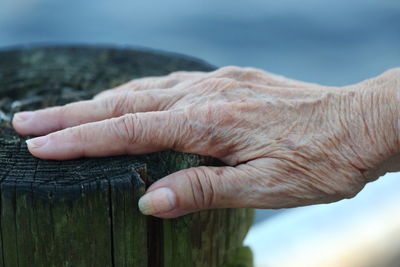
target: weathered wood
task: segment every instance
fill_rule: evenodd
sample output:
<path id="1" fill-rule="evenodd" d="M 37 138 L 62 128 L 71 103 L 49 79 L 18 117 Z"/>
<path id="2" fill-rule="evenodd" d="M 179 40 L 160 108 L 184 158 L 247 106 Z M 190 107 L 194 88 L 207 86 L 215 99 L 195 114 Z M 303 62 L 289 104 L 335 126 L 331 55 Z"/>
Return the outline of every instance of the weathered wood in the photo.
<path id="1" fill-rule="evenodd" d="M 211 66 L 193 59 L 175 55 L 128 49 L 93 48 L 85 47 L 45 47 L 8 50 L 0 52 L 0 205 L 0 266 L 189 266 L 251 266 L 251 252 L 242 246 L 243 239 L 251 223 L 252 211 L 247 209 L 224 209 L 201 212 L 171 220 L 162 220 L 144 216 L 137 210 L 137 201 L 151 183 L 160 178 L 179 169 L 202 165 L 216 165 L 220 163 L 214 159 L 169 151 L 140 156 L 125 156 L 63 161 L 45 161 L 32 157 L 27 150 L 24 137 L 18 136 L 9 125 L 12 115 L 18 111 L 35 109 L 89 98 L 98 92 L 138 77 L 164 75 L 176 70 L 212 70 Z"/>

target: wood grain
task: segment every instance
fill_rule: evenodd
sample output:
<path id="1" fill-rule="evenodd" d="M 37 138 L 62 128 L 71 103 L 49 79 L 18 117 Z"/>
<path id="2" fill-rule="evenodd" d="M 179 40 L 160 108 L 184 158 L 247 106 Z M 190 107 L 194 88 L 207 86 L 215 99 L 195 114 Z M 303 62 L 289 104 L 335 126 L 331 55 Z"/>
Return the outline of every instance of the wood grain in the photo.
<path id="1" fill-rule="evenodd" d="M 98 158 L 88 158 L 65 161 L 46 161 L 32 157 L 27 150 L 24 137 L 18 136 L 9 124 L 14 113 L 23 110 L 31 110 L 90 98 L 98 92 L 138 77 L 163 75 L 180 70 L 213 70 L 211 66 L 201 61 L 176 55 L 134 49 L 90 47 L 29 47 L 0 51 L 0 191 L 1 195 L 0 234 L 0 266 L 8 266 L 177 266 L 251 266 L 251 257 L 240 257 L 247 248 L 242 248 L 242 241 L 251 223 L 252 211 L 245 209 L 215 210 L 202 212 L 171 220 L 161 220 L 144 216 L 138 211 L 137 202 L 151 183 L 168 174 L 183 168 L 202 165 L 217 165 L 222 164 L 215 159 L 169 151 L 140 156 L 125 156 Z"/>

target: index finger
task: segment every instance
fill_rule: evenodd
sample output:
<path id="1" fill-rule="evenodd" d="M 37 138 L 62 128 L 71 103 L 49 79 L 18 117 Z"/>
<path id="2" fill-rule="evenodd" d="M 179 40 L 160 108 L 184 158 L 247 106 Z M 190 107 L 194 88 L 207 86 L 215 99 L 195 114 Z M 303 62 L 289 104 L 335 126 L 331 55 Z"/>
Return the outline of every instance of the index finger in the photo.
<path id="1" fill-rule="evenodd" d="M 62 130 L 45 136 L 27 140 L 28 148 L 34 156 L 44 159 L 64 160 L 82 157 L 96 157 L 126 154 L 140 154 L 153 152 L 163 150 L 174 147 L 178 139 L 183 137 L 182 126 L 185 122 L 185 117 L 181 111 L 159 111 L 157 112 L 152 112 L 129 114 L 116 118 L 86 124 Z"/>

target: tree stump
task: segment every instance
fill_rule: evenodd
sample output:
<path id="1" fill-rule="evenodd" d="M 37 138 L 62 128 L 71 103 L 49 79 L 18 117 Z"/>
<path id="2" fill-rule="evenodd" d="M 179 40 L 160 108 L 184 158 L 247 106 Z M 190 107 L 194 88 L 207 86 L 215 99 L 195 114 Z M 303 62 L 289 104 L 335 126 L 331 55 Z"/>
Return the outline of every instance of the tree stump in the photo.
<path id="1" fill-rule="evenodd" d="M 98 158 L 88 158 L 65 161 L 46 161 L 32 157 L 27 150 L 24 137 L 18 136 L 11 127 L 10 121 L 15 111 L 30 110 L 90 98 L 100 91 L 143 76 L 165 75 L 173 71 L 184 70 L 208 71 L 214 69 L 210 65 L 191 58 L 170 54 L 135 49 L 94 47 L 29 47 L 0 51 L 0 202 L 0 265 L 5 267 L 46 266 L 139 266 L 186 266 L 252 266 L 251 251 L 241 244 L 252 222 L 252 211 L 248 209 L 226 209 L 203 211 L 176 219 L 164 220 L 144 216 L 138 211 L 137 203 L 147 186 L 159 178 L 183 168 L 202 165 L 219 165 L 218 161 L 211 158 L 169 151 L 140 156 L 125 156 Z"/>

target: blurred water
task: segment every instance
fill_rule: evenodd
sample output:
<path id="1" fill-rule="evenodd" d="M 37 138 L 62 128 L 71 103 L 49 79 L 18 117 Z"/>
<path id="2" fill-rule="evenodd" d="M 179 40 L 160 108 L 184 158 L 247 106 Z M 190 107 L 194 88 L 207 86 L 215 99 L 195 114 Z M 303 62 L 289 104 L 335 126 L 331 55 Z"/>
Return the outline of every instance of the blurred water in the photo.
<path id="1" fill-rule="evenodd" d="M 352 0 L 321 1 L 315 0 L 296 1 L 292 0 L 272 1 L 254 0 L 238 1 L 222 0 L 218 1 L 204 0 L 185 1 L 181 0 L 158 1 L 100 0 L 92 1 L 0 0 L 0 46 L 34 42 L 85 43 L 102 43 L 145 46 L 178 52 L 200 57 L 216 65 L 244 65 L 257 67 L 299 79 L 333 85 L 339 85 L 352 83 L 377 74 L 391 67 L 398 66 L 400 61 L 400 4 L 394 0 L 376 0 L 372 1 Z"/>
<path id="2" fill-rule="evenodd" d="M 340 0 L 332 1 L 306 0 L 300 1 L 290 0 L 274 1 L 252 0 L 221 0 L 217 1 L 205 0 L 134 1 L 124 0 L 69 1 L 41 0 L 0 0 L 0 47 L 38 42 L 51 43 L 79 43 L 145 46 L 187 54 L 204 59 L 217 66 L 232 65 L 253 66 L 294 78 L 330 85 L 342 85 L 356 82 L 378 74 L 391 67 L 400 66 L 400 5 L 398 1 L 382 0 Z M 257 221 L 275 212 L 257 212 Z"/>
<path id="3" fill-rule="evenodd" d="M 382 178 L 381 182 L 368 184 L 356 198 L 345 200 L 327 205 L 317 205 L 289 210 L 254 226 L 250 231 L 244 243 L 252 247 L 255 257 L 255 266 L 260 267 L 276 266 L 281 267 L 382 267 L 400 267 L 400 219 L 398 206 L 400 202 L 399 186 L 400 173 L 391 173 Z"/>

